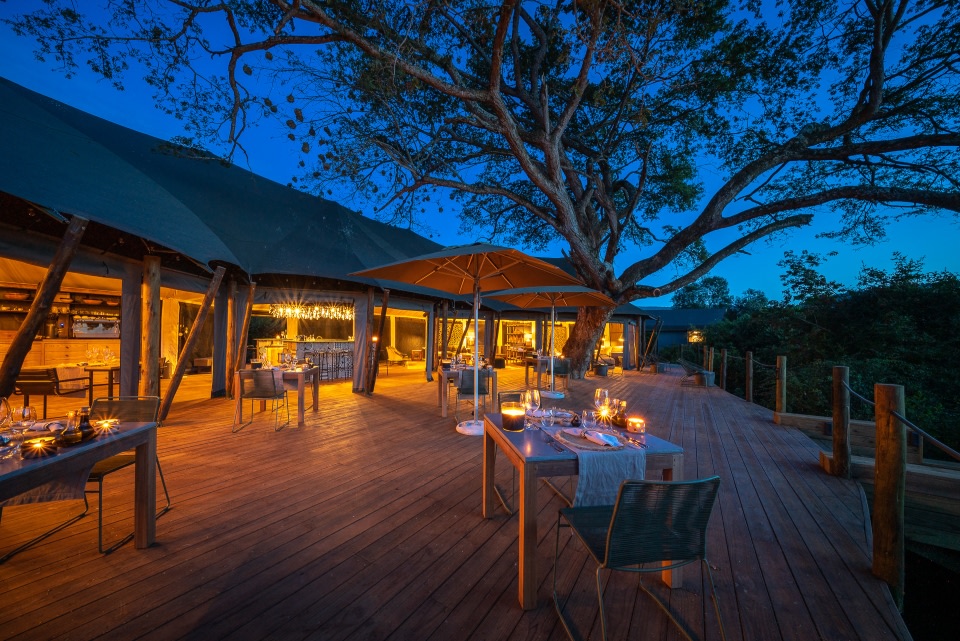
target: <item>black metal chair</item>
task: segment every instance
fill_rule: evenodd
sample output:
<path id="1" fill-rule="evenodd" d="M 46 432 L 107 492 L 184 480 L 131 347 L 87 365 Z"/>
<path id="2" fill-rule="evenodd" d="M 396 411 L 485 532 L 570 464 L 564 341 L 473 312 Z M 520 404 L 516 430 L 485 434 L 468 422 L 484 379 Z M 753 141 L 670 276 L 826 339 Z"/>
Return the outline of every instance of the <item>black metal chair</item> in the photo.
<path id="1" fill-rule="evenodd" d="M 155 396 L 123 396 L 119 397 L 106 397 L 94 399 L 90 412 L 91 421 L 114 420 L 129 422 L 159 422 L 160 398 Z M 136 456 L 134 451 L 127 451 L 97 462 L 88 474 L 87 483 L 97 483 L 97 490 L 85 490 L 86 494 L 94 493 L 98 494 L 98 548 L 101 553 L 110 553 L 133 539 L 133 532 L 106 548 L 103 545 L 103 484 L 106 476 L 134 464 Z M 157 512 L 157 519 L 171 509 L 171 502 L 158 455 L 155 463 L 167 505 Z"/>
<path id="2" fill-rule="evenodd" d="M 472 369 L 465 369 L 460 372 L 459 382 L 456 386 L 457 394 L 457 403 L 455 413 L 456 419 L 459 424 L 459 407 L 461 398 L 467 397 L 472 400 L 474 393 L 474 370 Z M 479 382 L 477 388 L 478 399 L 483 403 L 484 412 L 485 411 L 486 395 L 489 394 L 489 381 L 491 376 L 491 372 L 484 369 L 479 369 Z"/>
<path id="3" fill-rule="evenodd" d="M 554 604 L 566 631 L 573 640 L 580 638 L 560 602 L 557 585 L 561 527 L 569 526 L 597 564 L 596 583 L 600 612 L 602 638 L 606 639 L 607 632 L 600 569 L 646 573 L 659 572 L 700 561 L 706 571 L 720 630 L 721 639 L 725 639 L 712 573 L 706 557 L 706 529 L 719 487 L 719 476 L 699 480 L 674 482 L 656 481 L 623 481 L 615 505 L 564 508 L 559 511 L 556 541 L 553 589 Z M 640 580 L 639 585 L 660 607 L 684 635 L 692 641 L 693 637 L 679 622 L 663 602 L 645 587 Z"/>
<path id="4" fill-rule="evenodd" d="M 563 384 L 563 389 L 567 389 L 570 372 L 570 360 L 567 358 L 555 358 L 553 364 L 553 375 L 556 382 L 559 383 L 561 380 Z M 556 384 L 556 388 L 559 389 L 560 385 Z"/>
<path id="5" fill-rule="evenodd" d="M 232 432 L 236 433 L 253 422 L 254 401 L 271 401 L 271 410 L 275 415 L 275 431 L 279 431 L 290 423 L 290 413 L 286 390 L 282 382 L 277 380 L 273 370 L 239 370 L 240 396 L 237 403 L 237 408 Z M 242 411 L 243 401 L 249 399 L 251 402 L 251 418 L 247 423 L 242 423 Z M 282 407 L 286 407 L 287 419 L 284 424 L 279 425 L 279 412 Z"/>

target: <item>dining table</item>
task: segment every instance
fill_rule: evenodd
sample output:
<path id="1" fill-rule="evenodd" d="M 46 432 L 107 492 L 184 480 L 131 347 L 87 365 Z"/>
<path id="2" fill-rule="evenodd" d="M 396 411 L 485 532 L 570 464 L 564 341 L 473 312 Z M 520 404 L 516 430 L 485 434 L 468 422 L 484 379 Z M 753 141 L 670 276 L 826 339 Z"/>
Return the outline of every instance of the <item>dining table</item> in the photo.
<path id="1" fill-rule="evenodd" d="M 7 501 L 26 503 L 47 500 L 41 495 L 23 497 L 24 494 L 69 477 L 79 478 L 78 492 L 81 498 L 87 474 L 97 462 L 133 448 L 135 453 L 134 492 L 134 540 L 136 548 L 147 548 L 156 541 L 156 466 L 157 422 L 119 422 L 113 430 L 103 432 L 95 438 L 76 445 L 55 449 L 55 454 L 43 458 L 25 459 L 17 457 L 0 460 L 0 504 Z M 24 447 L 29 447 L 29 442 L 25 440 Z"/>
<path id="2" fill-rule="evenodd" d="M 482 474 L 482 515 L 485 519 L 493 517 L 496 503 L 495 471 L 496 453 L 498 447 L 517 471 L 519 478 L 518 521 L 519 533 L 519 556 L 518 565 L 520 605 L 525 611 L 537 607 L 537 591 L 540 583 L 537 566 L 537 518 L 539 511 L 537 503 L 537 480 L 549 477 L 569 477 L 579 475 L 578 456 L 574 451 L 557 440 L 546 437 L 541 429 L 525 429 L 519 432 L 502 430 L 502 419 L 500 413 L 486 413 L 484 419 L 483 467 Z M 630 435 L 643 442 L 646 459 L 645 479 L 653 474 L 661 476 L 663 480 L 682 480 L 684 448 L 648 433 L 643 435 Z M 675 588 L 681 585 L 681 569 L 661 571 L 661 577 L 668 586 Z M 617 456 L 620 452 L 610 451 L 604 456 Z"/>
<path id="3" fill-rule="evenodd" d="M 549 373 L 550 369 L 550 361 L 549 357 L 543 356 L 533 356 L 525 358 L 525 387 L 530 387 L 530 372 L 532 368 L 535 371 L 537 379 L 535 388 L 540 389 L 542 386 L 542 378 L 545 373 Z"/>
<path id="4" fill-rule="evenodd" d="M 314 365 L 309 367 L 299 367 L 295 369 L 280 370 L 284 384 L 291 390 L 296 390 L 298 401 L 297 410 L 298 426 L 303 426 L 305 422 L 305 400 L 307 388 L 307 383 L 311 383 L 312 397 L 312 412 L 318 412 L 320 375 L 319 366 Z"/>
<path id="5" fill-rule="evenodd" d="M 120 364 L 91 364 L 84 367 L 84 371 L 88 374 L 89 381 L 88 385 L 89 395 L 89 404 L 92 405 L 94 398 L 94 380 L 95 374 L 101 373 L 106 375 L 107 381 L 107 397 L 114 397 L 114 388 L 116 380 L 120 370 Z"/>
<path id="6" fill-rule="evenodd" d="M 447 418 L 451 383 L 455 386 L 459 383 L 461 372 L 465 370 L 473 370 L 472 366 L 468 367 L 455 367 L 445 368 L 442 367 L 437 370 L 438 394 L 438 403 L 441 408 L 441 417 Z M 490 371 L 490 390 L 493 400 L 497 398 L 498 389 L 497 376 L 497 370 L 494 368 L 489 368 L 485 371 Z"/>

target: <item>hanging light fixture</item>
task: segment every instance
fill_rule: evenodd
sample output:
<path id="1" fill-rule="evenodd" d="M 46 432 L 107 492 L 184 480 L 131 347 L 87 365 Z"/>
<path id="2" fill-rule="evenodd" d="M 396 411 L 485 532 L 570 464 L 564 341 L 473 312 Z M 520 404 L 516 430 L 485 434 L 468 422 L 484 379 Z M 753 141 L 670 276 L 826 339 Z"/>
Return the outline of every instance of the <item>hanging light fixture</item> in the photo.
<path id="1" fill-rule="evenodd" d="M 278 318 L 293 318 L 301 320 L 317 320 L 321 319 L 344 320 L 353 320 L 355 315 L 353 301 L 322 301 L 310 304 L 297 303 L 287 304 L 271 304 L 270 309 L 271 316 Z"/>

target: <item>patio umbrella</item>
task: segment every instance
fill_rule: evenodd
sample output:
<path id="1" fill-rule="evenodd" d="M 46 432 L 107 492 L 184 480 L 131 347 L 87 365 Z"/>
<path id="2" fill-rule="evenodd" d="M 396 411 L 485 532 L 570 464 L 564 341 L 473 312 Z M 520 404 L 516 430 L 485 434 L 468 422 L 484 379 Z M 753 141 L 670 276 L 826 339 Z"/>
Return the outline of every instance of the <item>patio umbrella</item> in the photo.
<path id="1" fill-rule="evenodd" d="M 556 398 L 563 398 L 564 394 L 555 390 L 554 369 L 554 333 L 556 313 L 556 307 L 615 306 L 614 301 L 598 291 L 581 286 L 553 286 L 551 287 L 527 287 L 491 292 L 486 295 L 491 298 L 495 298 L 521 308 L 544 308 L 549 306 L 551 310 L 550 355 L 550 389 L 549 396 Z"/>
<path id="2" fill-rule="evenodd" d="M 473 293 L 474 328 L 477 328 L 481 292 L 514 288 L 583 285 L 577 279 L 555 266 L 514 249 L 486 244 L 477 243 L 469 245 L 452 246 L 440 251 L 357 272 L 350 275 L 409 283 L 457 295 Z M 459 423 L 456 430 L 463 434 L 479 435 L 483 433 L 483 423 L 478 419 L 479 339 L 474 344 L 474 419 Z"/>

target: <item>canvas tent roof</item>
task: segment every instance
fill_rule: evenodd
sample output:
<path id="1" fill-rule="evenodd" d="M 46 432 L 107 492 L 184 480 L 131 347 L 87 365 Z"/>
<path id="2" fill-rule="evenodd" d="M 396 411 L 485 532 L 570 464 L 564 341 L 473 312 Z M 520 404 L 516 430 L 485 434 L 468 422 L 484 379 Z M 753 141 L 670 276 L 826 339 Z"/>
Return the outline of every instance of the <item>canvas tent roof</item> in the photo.
<path id="1" fill-rule="evenodd" d="M 249 274 L 292 274 L 366 282 L 371 280 L 346 277 L 354 271 L 437 250 L 442 246 L 416 234 L 363 217 L 331 201 L 306 194 L 233 166 L 103 120 L 0 78 L 0 135 L 11 152 L 0 155 L 0 190 L 61 213 L 80 216 L 139 236 L 181 253 L 209 266 L 221 262 L 236 265 Z M 417 291 L 398 284 L 396 289 Z"/>

